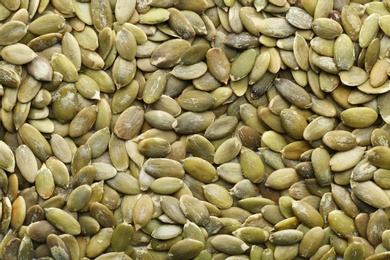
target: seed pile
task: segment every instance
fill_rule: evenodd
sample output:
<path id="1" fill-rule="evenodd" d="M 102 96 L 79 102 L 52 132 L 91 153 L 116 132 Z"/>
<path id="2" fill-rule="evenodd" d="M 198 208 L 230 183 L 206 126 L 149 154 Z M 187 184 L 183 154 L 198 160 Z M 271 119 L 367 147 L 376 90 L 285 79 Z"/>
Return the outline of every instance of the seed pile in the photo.
<path id="1" fill-rule="evenodd" d="M 1 94 L 0 157 L 0 258 L 5 259 L 257 259 L 363 259 L 390 259 L 390 1 L 344 0 L 13 0 L 2 0 L 0 4 L 0 90 Z"/>

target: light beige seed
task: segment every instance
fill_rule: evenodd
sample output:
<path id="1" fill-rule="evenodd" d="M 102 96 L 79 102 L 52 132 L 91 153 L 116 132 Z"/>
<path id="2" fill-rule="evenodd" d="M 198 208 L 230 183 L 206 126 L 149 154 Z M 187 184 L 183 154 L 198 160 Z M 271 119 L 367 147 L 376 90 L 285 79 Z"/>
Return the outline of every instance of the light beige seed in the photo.
<path id="1" fill-rule="evenodd" d="M 102 162 L 93 162 L 92 164 L 96 169 L 95 180 L 99 181 L 102 180 L 107 180 L 112 178 L 116 176 L 117 174 L 117 170 L 110 164 Z M 88 165 L 87 163 L 86 165 Z"/>
<path id="2" fill-rule="evenodd" d="M 153 231 L 151 234 L 152 237 L 156 239 L 167 240 L 167 239 L 171 239 L 176 237 L 182 233 L 182 226 L 177 225 L 165 224 L 166 225 L 162 224 L 164 225 L 159 226 L 153 230 Z"/>
<path id="3" fill-rule="evenodd" d="M 313 20 L 313 17 L 303 9 L 295 7 L 296 6 L 291 6 L 287 12 L 286 14 L 286 18 L 289 23 L 295 27 L 301 29 L 309 29 L 311 28 L 311 24 Z"/>

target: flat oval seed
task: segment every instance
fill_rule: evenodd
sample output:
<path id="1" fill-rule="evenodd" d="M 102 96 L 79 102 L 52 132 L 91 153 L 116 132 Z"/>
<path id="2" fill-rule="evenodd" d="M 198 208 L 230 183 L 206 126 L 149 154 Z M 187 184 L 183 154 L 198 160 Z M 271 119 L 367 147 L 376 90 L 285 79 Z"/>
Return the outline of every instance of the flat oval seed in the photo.
<path id="1" fill-rule="evenodd" d="M 51 63 L 54 71 L 61 73 L 63 76 L 63 80 L 66 82 L 76 82 L 78 78 L 78 74 L 77 70 L 75 66 L 69 58 L 63 54 L 59 53 L 54 53 L 51 59 Z"/>
<path id="2" fill-rule="evenodd" d="M 168 217 L 174 221 L 179 224 L 184 224 L 188 221 L 183 213 L 180 208 L 180 203 L 178 199 L 172 196 L 161 196 L 160 199 L 161 206 L 162 210 Z"/>
<path id="3" fill-rule="evenodd" d="M 311 29 L 311 24 L 313 20 L 313 17 L 303 9 L 292 6 L 291 6 L 287 12 L 286 15 L 286 20 L 292 25 L 297 28 L 302 29 Z"/>
<path id="4" fill-rule="evenodd" d="M 28 30 L 30 32 L 36 35 L 44 35 L 50 33 L 54 33 L 62 31 L 65 27 L 65 18 L 57 14 L 51 13 L 44 15 L 36 19 L 29 25 Z"/>
<path id="5" fill-rule="evenodd" d="M 352 67 L 355 60 L 355 55 L 353 43 L 351 39 L 345 34 L 340 34 L 342 35 L 338 36 L 334 44 L 334 52 L 333 56 L 336 64 L 339 70 L 348 70 Z"/>
<path id="6" fill-rule="evenodd" d="M 66 206 L 71 211 L 78 211 L 84 207 L 88 202 L 90 199 L 92 194 L 92 190 L 90 186 L 86 184 L 79 186 L 70 193 Z"/>
<path id="7" fill-rule="evenodd" d="M 154 192 L 158 194 L 165 195 L 172 194 L 176 192 L 183 187 L 183 181 L 180 179 L 172 177 L 162 177 L 153 181 L 150 185 L 150 189 Z"/>
<path id="8" fill-rule="evenodd" d="M 332 170 L 335 171 L 343 171 L 351 168 L 355 166 L 361 159 L 363 155 L 366 148 L 360 146 L 356 146 L 356 147 L 344 152 L 338 152 L 334 154 L 330 161 L 330 165 Z M 348 160 L 345 159 L 348 158 Z"/>
<path id="9" fill-rule="evenodd" d="M 18 65 L 22 65 L 30 62 L 38 56 L 37 54 L 26 45 L 18 43 L 12 45 L 8 45 L 2 49 L 0 54 L 3 59 L 8 62 L 12 64 Z"/>
<path id="10" fill-rule="evenodd" d="M 257 25 L 257 29 L 261 32 L 260 33 L 271 37 L 280 38 L 284 38 L 289 36 L 293 34 L 296 30 L 296 28 L 289 24 L 289 22 L 284 18 L 275 17 L 271 17 L 271 18 L 261 20 Z"/>
<path id="11" fill-rule="evenodd" d="M 352 218 L 348 217 L 343 211 L 339 210 L 334 210 L 328 214 L 328 221 L 334 232 L 343 238 L 347 238 L 351 236 L 356 236 L 357 232 L 356 227 Z"/>
<path id="12" fill-rule="evenodd" d="M 90 5 L 91 15 L 91 19 L 94 26 L 98 31 L 100 31 L 106 27 L 112 27 L 113 20 L 113 16 L 110 4 L 108 0 L 91 0 Z"/>
<path id="13" fill-rule="evenodd" d="M 114 129 L 114 133 L 120 138 L 127 140 L 131 139 L 135 136 L 137 135 L 141 128 L 144 121 L 144 112 L 142 108 L 137 106 L 131 106 L 121 113 L 121 114 L 117 120 Z"/>
<path id="14" fill-rule="evenodd" d="M 182 233 L 182 226 L 176 225 L 171 225 L 165 224 L 167 225 L 162 225 L 154 229 L 151 235 L 153 238 L 158 239 L 165 240 L 177 237 L 179 235 Z"/>
<path id="15" fill-rule="evenodd" d="M 380 146 L 376 146 L 367 151 L 367 154 L 369 162 L 375 166 L 387 169 L 390 169 L 390 166 L 386 159 L 390 153 L 390 149 L 388 147 Z"/>
<path id="16" fill-rule="evenodd" d="M 100 255 L 109 247 L 114 230 L 111 228 L 101 228 L 98 233 L 91 237 L 91 239 L 88 243 L 86 247 L 86 256 L 92 258 L 94 258 Z"/>
<path id="17" fill-rule="evenodd" d="M 334 39 L 341 35 L 343 31 L 343 29 L 339 23 L 329 18 L 318 18 L 313 21 L 312 26 L 313 31 L 319 36 L 325 39 Z"/>
<path id="18" fill-rule="evenodd" d="M 233 204 L 233 199 L 228 190 L 216 184 L 208 184 L 203 187 L 204 193 L 205 196 L 208 201 L 219 208 L 225 209 L 230 208 Z"/>
<path id="19" fill-rule="evenodd" d="M 253 67 L 255 63 L 257 55 L 256 56 L 256 51 L 253 49 L 248 49 L 240 54 L 233 62 L 231 65 L 230 74 L 230 79 L 233 81 L 237 81 L 243 78 L 249 74 Z"/>
<path id="20" fill-rule="evenodd" d="M 280 78 L 275 80 L 274 83 L 277 90 L 280 94 L 283 97 L 289 102 L 297 107 L 306 109 L 311 107 L 312 104 L 310 95 L 301 87 L 293 82 L 287 79 Z"/>
<path id="21" fill-rule="evenodd" d="M 263 163 L 259 156 L 254 152 L 251 150 L 244 147 L 241 149 L 240 156 L 240 164 L 243 175 L 247 178 L 254 183 L 259 183 L 264 179 L 265 171 Z"/>
<path id="22" fill-rule="evenodd" d="M 229 78 L 230 72 L 230 64 L 228 59 L 226 55 L 221 48 L 212 48 L 207 51 L 206 57 L 207 61 L 207 65 L 210 71 L 211 75 L 212 75 L 219 81 L 225 84 L 227 84 Z"/>
<path id="23" fill-rule="evenodd" d="M 215 118 L 215 114 L 210 111 L 205 111 L 207 112 L 198 112 L 200 113 L 192 112 L 185 112 L 178 116 L 176 119 L 177 120 L 176 124 L 174 123 L 173 127 L 176 133 L 181 134 L 194 134 L 199 133 L 207 129 L 208 126 L 213 122 Z"/>
<path id="24" fill-rule="evenodd" d="M 289 188 L 292 184 L 298 181 L 299 177 L 295 170 L 292 168 L 284 168 L 275 171 L 270 174 L 267 179 L 265 184 L 266 186 L 274 189 L 281 190 Z"/>
<path id="25" fill-rule="evenodd" d="M 209 221 L 210 216 L 209 212 L 204 204 L 199 200 L 194 197 L 188 195 L 184 195 L 180 197 L 180 207 L 186 217 L 191 221 L 195 223 L 200 226 L 203 226 L 207 224 L 210 220 Z"/>
<path id="26" fill-rule="evenodd" d="M 309 204 L 305 202 L 299 201 L 294 201 L 292 204 L 292 210 L 294 214 L 298 219 L 300 221 L 310 228 L 316 227 L 317 226 L 322 227 L 324 222 L 321 216 L 317 210 Z"/>
<path id="27" fill-rule="evenodd" d="M 84 108 L 77 113 L 70 123 L 69 128 L 69 136 L 74 137 L 78 137 L 84 134 L 89 131 L 92 127 L 96 120 L 97 114 L 97 107 L 98 106 L 94 105 L 93 106 L 87 107 Z"/>
<path id="28" fill-rule="evenodd" d="M 222 252 L 226 254 L 241 254 L 245 252 L 249 247 L 249 246 L 240 239 L 230 235 L 217 235 L 211 240 L 211 244 L 217 249 Z"/>
<path id="29" fill-rule="evenodd" d="M 194 178 L 202 182 L 206 183 L 210 183 L 216 181 L 218 178 L 217 172 L 213 165 L 205 160 L 201 158 L 197 157 L 189 157 L 183 160 L 183 166 L 185 171 Z"/>
<path id="30" fill-rule="evenodd" d="M 196 256 L 200 254 L 204 247 L 203 243 L 197 240 L 189 238 L 185 238 L 185 239 L 179 241 L 172 245 L 169 250 L 168 255 L 171 259 L 191 259 Z"/>
<path id="31" fill-rule="evenodd" d="M 138 144 L 138 149 L 142 155 L 143 155 L 150 158 L 155 158 L 164 157 L 168 155 L 171 151 L 171 146 L 167 140 L 163 138 L 157 137 L 151 137 L 140 141 Z"/>
<path id="32" fill-rule="evenodd" d="M 362 22 L 357 12 L 349 5 L 345 5 L 342 9 L 341 14 L 342 19 L 341 20 L 344 29 L 346 34 L 350 37 L 352 41 L 356 42 L 357 41 L 359 37 L 359 33 L 361 28 Z"/>
<path id="33" fill-rule="evenodd" d="M 376 120 L 378 116 L 378 115 L 375 110 L 372 109 L 367 107 L 352 107 L 354 108 L 349 108 L 342 112 L 340 115 L 342 122 L 347 126 L 355 128 L 364 128 L 369 126 L 373 124 Z"/>
<path id="34" fill-rule="evenodd" d="M 68 234 L 76 235 L 80 234 L 81 230 L 81 228 L 79 222 L 71 215 L 63 210 L 56 208 L 51 207 L 53 208 L 46 208 L 45 211 L 45 215 L 48 220 L 50 223 L 61 231 Z"/>
<path id="35" fill-rule="evenodd" d="M 359 33 L 359 43 L 360 47 L 364 48 L 368 46 L 372 40 L 373 40 L 379 29 L 379 20 L 380 16 L 378 13 L 374 13 L 370 15 L 364 20 Z"/>
<path id="36" fill-rule="evenodd" d="M 214 157 L 214 163 L 218 164 L 222 164 L 230 161 L 239 154 L 242 147 L 242 145 L 239 139 L 235 137 L 226 140 L 217 148 Z"/>
<path id="37" fill-rule="evenodd" d="M 44 137 L 36 128 L 29 124 L 25 123 L 18 129 L 19 134 L 23 141 L 40 160 L 45 161 L 51 154 L 52 156 L 52 150 L 49 143 L 48 142 Z"/>
<path id="38" fill-rule="evenodd" d="M 292 229 L 285 229 L 287 230 L 282 230 L 271 233 L 269 237 L 269 240 L 273 243 L 277 245 L 290 245 L 294 244 L 298 242 L 303 238 L 303 234 L 301 231 Z"/>
<path id="39" fill-rule="evenodd" d="M 350 132 L 342 130 L 334 130 L 328 132 L 323 136 L 322 140 L 324 144 L 333 149 L 339 151 L 346 151 L 351 149 L 355 147 L 358 143 L 355 136 Z"/>
<path id="40" fill-rule="evenodd" d="M 35 182 L 36 175 L 38 171 L 38 165 L 36 161 L 35 157 L 33 153 L 29 147 L 25 145 L 21 145 L 16 149 L 15 154 L 15 158 L 16 164 L 21 172 L 23 176 L 28 182 L 33 183 Z M 5 167 L 8 168 L 10 167 Z"/>
<path id="41" fill-rule="evenodd" d="M 0 45 L 6 45 L 13 44 L 18 42 L 25 36 L 27 32 L 27 28 L 26 24 L 20 21 L 11 21 L 4 23 L 0 28 L 0 36 L 1 40 L 0 41 Z"/>
<path id="42" fill-rule="evenodd" d="M 151 64 L 160 68 L 168 68 L 172 67 L 178 63 L 182 55 L 187 49 L 191 47 L 190 43 L 188 43 L 188 41 L 181 39 L 172 39 L 174 40 L 170 40 L 166 41 L 158 46 L 153 52 L 151 58 Z"/>
<path id="43" fill-rule="evenodd" d="M 196 90 L 191 90 L 183 93 L 177 98 L 177 102 L 181 107 L 183 109 L 194 112 L 202 112 L 207 110 L 211 108 L 215 102 L 216 100 L 210 93 L 202 91 Z"/>

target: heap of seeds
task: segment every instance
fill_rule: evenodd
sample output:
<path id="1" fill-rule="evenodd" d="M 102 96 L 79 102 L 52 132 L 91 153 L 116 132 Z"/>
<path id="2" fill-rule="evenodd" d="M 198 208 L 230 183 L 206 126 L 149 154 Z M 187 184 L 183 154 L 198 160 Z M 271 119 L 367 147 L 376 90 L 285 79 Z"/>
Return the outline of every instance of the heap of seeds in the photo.
<path id="1" fill-rule="evenodd" d="M 0 119 L 0 259 L 198 259 L 277 259 L 390 259 L 390 1 L 343 0 L 1 0 L 0 5 Z"/>

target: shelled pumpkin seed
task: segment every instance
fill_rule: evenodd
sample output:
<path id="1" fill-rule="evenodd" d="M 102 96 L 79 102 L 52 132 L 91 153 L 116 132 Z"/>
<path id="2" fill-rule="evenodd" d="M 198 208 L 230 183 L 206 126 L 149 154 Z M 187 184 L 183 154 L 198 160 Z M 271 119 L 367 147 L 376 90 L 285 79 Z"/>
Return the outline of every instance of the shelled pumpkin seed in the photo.
<path id="1" fill-rule="evenodd" d="M 44 0 L 38 1 L 2 0 L 0 7 L 0 258 L 41 259 L 123 258 L 130 259 L 334 259 L 338 256 L 347 259 L 387 259 L 389 254 L 390 160 L 389 94 L 390 86 L 390 1 L 274 0 L 112 0 Z"/>

